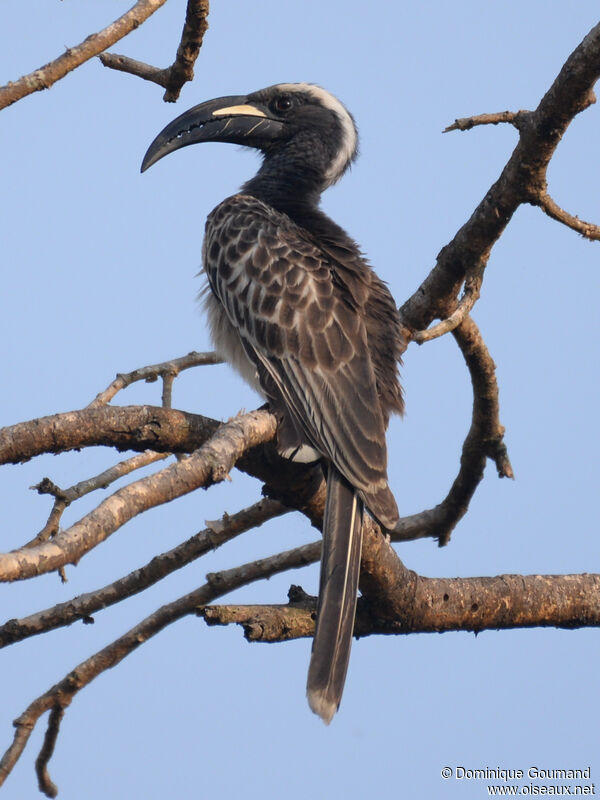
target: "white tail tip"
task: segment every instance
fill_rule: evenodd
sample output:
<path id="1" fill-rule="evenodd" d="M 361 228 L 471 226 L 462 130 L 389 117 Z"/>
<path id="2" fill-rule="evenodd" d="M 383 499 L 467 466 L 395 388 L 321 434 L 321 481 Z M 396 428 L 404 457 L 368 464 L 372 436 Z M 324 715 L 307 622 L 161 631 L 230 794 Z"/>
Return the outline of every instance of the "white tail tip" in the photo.
<path id="1" fill-rule="evenodd" d="M 329 725 L 338 708 L 337 704 L 326 699 L 323 692 L 316 690 L 307 690 L 307 696 L 309 705 L 312 711 L 320 717 L 326 725 Z"/>

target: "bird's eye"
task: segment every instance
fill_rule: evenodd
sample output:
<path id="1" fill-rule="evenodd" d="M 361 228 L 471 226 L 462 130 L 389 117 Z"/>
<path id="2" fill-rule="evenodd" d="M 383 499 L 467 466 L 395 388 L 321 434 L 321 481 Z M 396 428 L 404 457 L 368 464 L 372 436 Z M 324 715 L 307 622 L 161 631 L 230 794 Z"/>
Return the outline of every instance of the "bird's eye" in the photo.
<path id="1" fill-rule="evenodd" d="M 275 98 L 271 105 L 273 110 L 278 113 L 284 113 L 288 111 L 292 106 L 292 101 L 289 95 L 280 95 Z"/>

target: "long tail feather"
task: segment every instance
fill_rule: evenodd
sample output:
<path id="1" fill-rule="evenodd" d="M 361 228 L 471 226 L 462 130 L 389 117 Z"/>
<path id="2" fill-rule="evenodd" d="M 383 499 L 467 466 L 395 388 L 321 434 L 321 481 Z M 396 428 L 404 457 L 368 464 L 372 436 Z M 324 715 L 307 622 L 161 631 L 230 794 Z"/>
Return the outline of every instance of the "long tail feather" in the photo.
<path id="1" fill-rule="evenodd" d="M 327 495 L 323 528 L 323 549 L 316 626 L 308 675 L 307 694 L 310 707 L 328 725 L 337 710 L 342 696 L 351 649 L 357 598 L 362 543 L 363 503 L 351 485 L 344 479 L 335 466 L 330 465 L 328 470 Z"/>

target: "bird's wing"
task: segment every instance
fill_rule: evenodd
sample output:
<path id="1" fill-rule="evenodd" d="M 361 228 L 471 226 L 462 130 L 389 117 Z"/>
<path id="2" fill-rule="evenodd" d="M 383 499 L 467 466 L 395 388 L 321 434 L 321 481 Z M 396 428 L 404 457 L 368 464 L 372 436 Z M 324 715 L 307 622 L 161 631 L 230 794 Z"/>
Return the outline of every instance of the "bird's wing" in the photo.
<path id="1" fill-rule="evenodd" d="M 331 261 L 299 227 L 255 198 L 238 195 L 222 203 L 208 218 L 204 251 L 205 269 L 212 290 L 221 303 L 231 324 L 236 328 L 248 356 L 256 366 L 263 390 L 285 418 L 286 411 L 301 438 L 336 465 L 341 474 L 362 494 L 369 510 L 389 528 L 398 514 L 387 485 L 387 459 L 384 422 L 377 393 L 374 370 L 370 358 L 363 314 L 350 292 L 339 279 Z"/>

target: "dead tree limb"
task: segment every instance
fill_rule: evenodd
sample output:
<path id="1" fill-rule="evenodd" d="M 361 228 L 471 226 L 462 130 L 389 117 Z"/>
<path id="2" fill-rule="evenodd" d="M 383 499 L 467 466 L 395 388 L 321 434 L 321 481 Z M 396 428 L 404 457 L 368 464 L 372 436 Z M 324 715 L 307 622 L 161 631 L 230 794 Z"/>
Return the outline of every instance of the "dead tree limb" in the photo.
<path id="1" fill-rule="evenodd" d="M 199 366 L 212 365 L 223 363 L 223 359 L 214 352 L 200 352 L 192 351 L 185 356 L 136 369 L 128 373 L 119 373 L 107 388 L 96 396 L 86 408 L 92 408 L 104 405 L 111 401 L 118 392 L 138 381 L 153 382 L 160 378 L 164 380 L 168 377 L 174 378 L 185 370 Z"/>
<path id="2" fill-rule="evenodd" d="M 38 775 L 43 777 L 40 787 L 50 798 L 56 796 L 56 789 L 47 772 L 47 763 L 52 753 L 62 712 L 70 705 L 75 695 L 103 672 L 115 666 L 140 646 L 169 625 L 187 615 L 197 613 L 206 604 L 232 590 L 291 568 L 304 566 L 320 557 L 320 541 L 312 544 L 224 572 L 208 575 L 204 585 L 181 598 L 158 609 L 122 636 L 75 667 L 60 681 L 31 703 L 23 713 L 14 721 L 15 733 L 13 741 L 0 761 L 0 786 L 3 784 L 21 755 L 38 720 L 47 710 L 52 712 L 49 721 L 49 730 L 36 764 Z"/>
<path id="3" fill-rule="evenodd" d="M 443 579 L 415 576 L 412 586 L 410 602 L 404 605 L 405 595 L 403 591 L 401 601 L 386 611 L 385 618 L 374 612 L 367 601 L 359 600 L 354 635 L 358 637 L 380 634 L 437 633 L 451 631 L 468 631 L 477 633 L 481 631 L 533 627 L 579 628 L 600 626 L 600 575 L 578 575 L 502 575 L 494 577 Z M 244 634 L 248 641 L 275 642 L 313 636 L 316 604 L 316 598 L 303 595 L 298 601 L 298 587 L 294 587 L 288 605 L 225 605 L 204 607 L 202 614 L 209 625 L 240 624 L 244 629 Z"/>
<path id="4" fill-rule="evenodd" d="M 407 344 L 416 333 L 425 330 L 435 318 L 445 319 L 456 310 L 458 291 L 470 275 L 483 275 L 492 247 L 505 229 L 517 208 L 524 203 L 541 206 L 546 193 L 546 169 L 561 139 L 574 117 L 595 102 L 593 87 L 600 76 L 600 23 L 588 34 L 568 58 L 557 77 L 534 111 L 506 112 L 508 119 L 483 120 L 488 122 L 511 121 L 519 130 L 519 141 L 499 178 L 489 190 L 470 218 L 438 255 L 436 265 L 419 288 L 401 307 Z M 471 125 L 455 125 L 449 127 L 465 130 L 477 123 L 473 116 Z"/>
<path id="5" fill-rule="evenodd" d="M 101 31 L 88 37 L 78 45 L 67 49 L 61 56 L 30 73 L 0 88 L 0 110 L 34 92 L 49 88 L 68 73 L 126 36 L 140 25 L 164 4 L 167 0 L 138 0 L 131 9 Z"/>
<path id="6" fill-rule="evenodd" d="M 289 511 L 280 502 L 264 499 L 232 515 L 227 514 L 220 520 L 207 522 L 207 528 L 170 550 L 154 557 L 150 562 L 108 585 L 20 619 L 12 619 L 0 626 L 0 649 L 24 639 L 81 621 L 87 624 L 94 623 L 92 615 L 144 590 L 165 577 L 248 530 L 259 527 L 265 522 Z"/>
<path id="7" fill-rule="evenodd" d="M 153 406 L 128 406 L 118 407 L 101 407 L 56 414 L 0 429 L 0 464 L 21 463 L 44 453 L 59 453 L 90 446 L 107 446 L 122 450 L 142 451 L 150 449 L 160 452 L 191 452 L 204 443 L 217 429 L 221 423 L 216 420 L 196 414 Z"/>
<path id="8" fill-rule="evenodd" d="M 168 68 L 158 68 L 123 55 L 112 53 L 104 53 L 99 56 L 102 64 L 106 67 L 125 72 L 155 83 L 166 89 L 163 98 L 165 102 L 175 102 L 179 97 L 183 85 L 187 82 L 193 80 L 195 62 L 198 56 L 208 26 L 209 0 L 188 0 L 185 22 L 174 62 Z"/>
<path id="9" fill-rule="evenodd" d="M 120 489 L 68 529 L 57 534 L 52 540 L 0 555 L 0 581 L 10 581 L 31 578 L 77 562 L 128 521 L 144 511 L 182 496 L 200 487 L 206 487 L 226 479 L 242 454 L 255 445 L 272 438 L 275 432 L 275 420 L 269 413 L 257 411 L 242 416 L 222 425 L 208 441 L 188 458 Z"/>
<path id="10" fill-rule="evenodd" d="M 471 426 L 463 445 L 459 472 L 446 498 L 434 508 L 402 518 L 391 536 L 394 541 L 404 541 L 427 537 L 437 538 L 440 546 L 447 544 L 452 531 L 467 511 L 471 500 L 483 476 L 487 458 L 493 460 L 496 465 L 499 477 L 514 477 L 504 440 L 504 428 L 500 423 L 498 386 L 495 375 L 495 366 L 479 330 L 471 317 L 466 316 L 460 324 L 453 330 L 453 334 L 462 352 L 469 371 L 473 388 L 473 406 Z"/>

